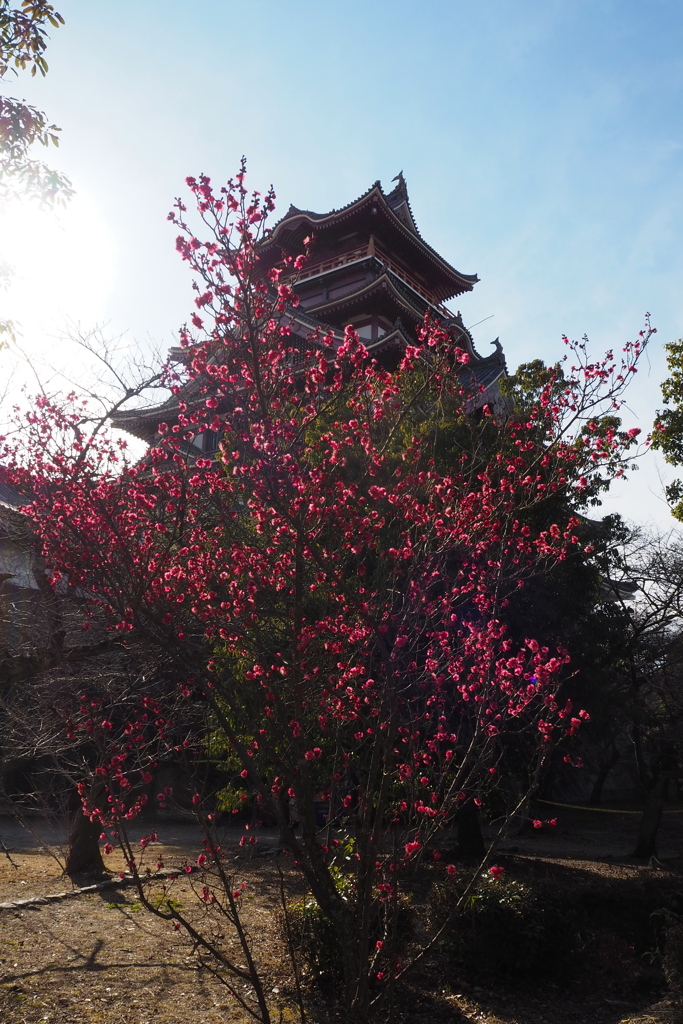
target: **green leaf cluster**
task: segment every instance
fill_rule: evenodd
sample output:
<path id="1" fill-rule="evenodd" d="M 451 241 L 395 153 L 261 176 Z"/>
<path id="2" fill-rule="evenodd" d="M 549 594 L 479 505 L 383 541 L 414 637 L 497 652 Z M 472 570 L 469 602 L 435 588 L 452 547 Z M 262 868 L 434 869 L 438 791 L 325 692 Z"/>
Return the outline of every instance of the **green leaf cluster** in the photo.
<path id="1" fill-rule="evenodd" d="M 657 412 L 653 430 L 652 448 L 661 450 L 667 462 L 675 466 L 683 466 L 683 338 L 666 345 L 667 363 L 670 376 L 661 384 L 662 396 L 668 407 Z M 683 482 L 676 480 L 666 488 L 666 497 L 672 508 L 672 514 L 677 519 L 683 522 Z"/>
<path id="2" fill-rule="evenodd" d="M 68 199 L 73 193 L 69 179 L 40 161 L 31 158 L 29 150 L 37 143 L 44 146 L 59 145 L 58 127 L 49 121 L 45 113 L 20 100 L 0 95 L 0 200 L 18 196 L 27 196 L 47 205 Z M 62 16 L 46 0 L 25 0 L 17 6 L 6 0 L 0 0 L 0 81 L 10 72 L 14 74 L 29 69 L 33 77 L 38 73 L 44 76 L 49 69 L 44 55 L 48 42 L 48 27 L 57 28 L 64 23 Z"/>

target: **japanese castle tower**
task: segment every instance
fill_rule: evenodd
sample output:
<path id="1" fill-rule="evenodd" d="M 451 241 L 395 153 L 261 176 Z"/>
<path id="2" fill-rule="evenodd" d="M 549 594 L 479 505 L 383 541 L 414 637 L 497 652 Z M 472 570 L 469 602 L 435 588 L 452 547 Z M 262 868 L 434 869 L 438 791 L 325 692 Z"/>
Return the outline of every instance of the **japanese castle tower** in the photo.
<path id="1" fill-rule="evenodd" d="M 285 314 L 293 334 L 305 338 L 317 330 L 330 332 L 341 342 L 345 326 L 353 324 L 372 356 L 389 369 L 396 364 L 405 345 L 417 342 L 418 332 L 427 314 L 471 357 L 469 363 L 457 372 L 472 395 L 472 410 L 489 403 L 496 406 L 499 396 L 497 381 L 507 372 L 502 349 L 496 338 L 494 353 L 485 357 L 476 352 L 471 333 L 465 328 L 460 312 L 453 313 L 444 303 L 472 290 L 479 277 L 458 272 L 424 241 L 418 230 L 411 211 L 405 179 L 400 172 L 395 188 L 386 194 L 378 180 L 363 194 L 343 208 L 320 214 L 292 206 L 260 245 L 260 269 L 264 278 L 272 267 L 283 267 L 283 255 L 297 256 L 304 250 L 304 238 L 314 239 L 309 258 L 301 271 L 283 272 L 280 281 L 287 281 L 299 296 L 299 305 Z M 159 420 L 172 418 L 175 398 L 158 408 L 118 412 L 114 425 L 153 444 Z"/>
<path id="2" fill-rule="evenodd" d="M 303 250 L 305 237 L 315 238 L 310 259 L 292 281 L 300 301 L 298 312 L 304 313 L 312 326 L 324 326 L 342 334 L 347 323 L 353 325 L 371 353 L 382 362 L 391 361 L 390 352 L 399 353 L 406 343 L 414 344 L 426 314 L 442 326 L 470 356 L 469 374 L 474 388 L 488 390 L 506 370 L 500 344 L 492 355 L 483 358 L 475 351 L 472 337 L 464 326 L 460 313 L 452 313 L 443 303 L 472 290 L 479 278 L 457 271 L 423 240 L 416 226 L 410 206 L 405 178 L 399 173 L 396 187 L 386 195 L 379 181 L 356 200 L 338 210 L 321 215 L 291 206 L 261 247 L 261 258 L 265 271 L 278 264 L 283 251 L 296 255 Z"/>

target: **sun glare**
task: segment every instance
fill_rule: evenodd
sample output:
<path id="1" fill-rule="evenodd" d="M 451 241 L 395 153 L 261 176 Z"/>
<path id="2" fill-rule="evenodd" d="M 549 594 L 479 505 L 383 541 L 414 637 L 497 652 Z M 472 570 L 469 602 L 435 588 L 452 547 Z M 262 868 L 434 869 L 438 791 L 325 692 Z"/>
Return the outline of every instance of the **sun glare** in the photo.
<path id="1" fill-rule="evenodd" d="M 91 198 L 79 192 L 65 207 L 53 211 L 43 210 L 29 202 L 13 202 L 0 211 L 2 226 L 0 233 L 0 318 L 11 319 L 16 324 L 24 346 L 29 349 L 42 348 L 46 340 L 57 336 L 69 320 L 91 326 L 105 317 L 105 305 L 115 269 L 116 256 L 113 236 L 100 210 Z"/>

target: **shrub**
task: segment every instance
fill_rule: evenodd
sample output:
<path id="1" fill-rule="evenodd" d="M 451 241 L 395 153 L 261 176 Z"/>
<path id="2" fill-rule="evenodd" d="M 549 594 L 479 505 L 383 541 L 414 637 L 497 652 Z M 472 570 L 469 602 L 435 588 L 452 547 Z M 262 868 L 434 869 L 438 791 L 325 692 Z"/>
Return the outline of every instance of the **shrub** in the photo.
<path id="1" fill-rule="evenodd" d="M 302 898 L 288 902 L 286 910 L 287 918 L 281 917 L 281 930 L 285 941 L 291 942 L 295 953 L 301 957 L 314 979 L 325 986 L 342 980 L 342 949 L 338 932 L 311 892 Z M 373 897 L 376 901 L 370 927 L 372 958 L 377 977 L 386 972 L 394 957 L 399 959 L 412 932 L 413 914 L 410 897 L 402 892 L 395 901 L 379 901 L 380 892 L 373 888 Z M 355 877 L 350 870 L 355 854 L 355 840 L 348 836 L 337 843 L 330 871 L 337 891 L 352 908 L 356 899 Z"/>
<path id="2" fill-rule="evenodd" d="M 683 892 L 675 891 L 670 894 L 666 905 L 654 911 L 651 916 L 651 922 L 654 927 L 656 944 L 656 949 L 651 956 L 655 959 L 658 953 L 661 958 L 661 965 L 672 997 L 679 1006 L 683 1003 Z"/>
<path id="3" fill-rule="evenodd" d="M 289 902 L 287 906 L 287 913 L 291 940 L 295 950 L 299 953 L 316 980 L 321 981 L 331 981 L 339 979 L 341 975 L 341 951 L 339 941 L 332 922 L 323 912 L 312 894 L 308 893 L 302 899 Z"/>
<path id="4" fill-rule="evenodd" d="M 443 949 L 453 969 L 472 978 L 484 980 L 493 977 L 510 981 L 553 977 L 566 967 L 578 948 L 578 930 L 574 909 L 561 902 L 552 892 L 532 888 L 527 884 L 511 879 L 485 876 L 471 894 L 465 905 L 449 924 L 445 933 Z M 432 898 L 432 915 L 443 921 L 451 911 L 461 891 L 456 886 L 438 885 Z"/>

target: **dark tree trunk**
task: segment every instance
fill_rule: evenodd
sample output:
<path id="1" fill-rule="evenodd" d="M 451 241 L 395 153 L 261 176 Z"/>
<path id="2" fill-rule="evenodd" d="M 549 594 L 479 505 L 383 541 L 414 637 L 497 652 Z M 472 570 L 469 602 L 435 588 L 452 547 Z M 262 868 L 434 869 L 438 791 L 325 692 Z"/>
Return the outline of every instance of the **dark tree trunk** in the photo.
<path id="1" fill-rule="evenodd" d="M 635 758 L 639 779 L 643 787 L 648 791 L 652 783 L 652 779 L 648 771 L 643 754 L 641 732 L 639 728 L 634 726 L 632 737 Z"/>
<path id="2" fill-rule="evenodd" d="M 104 875 L 106 871 L 102 857 L 99 842 L 101 826 L 98 822 L 92 822 L 83 812 L 79 810 L 69 837 L 69 848 L 66 866 L 66 872 L 70 877 L 87 875 L 91 876 Z"/>
<path id="3" fill-rule="evenodd" d="M 480 860 L 485 856 L 486 849 L 482 833 L 478 811 L 474 801 L 471 797 L 463 803 L 458 812 L 456 819 L 457 842 L 459 858 L 465 859 Z"/>
<path id="4" fill-rule="evenodd" d="M 656 839 L 662 816 L 665 795 L 669 780 L 663 774 L 656 782 L 651 790 L 640 821 L 639 832 L 633 856 L 640 859 L 648 859 L 657 855 Z"/>
<path id="5" fill-rule="evenodd" d="M 63 661 L 64 653 L 64 645 L 66 636 L 59 599 L 48 581 L 44 566 L 41 560 L 34 570 L 33 575 L 35 581 L 41 594 L 43 615 L 47 626 L 48 638 L 48 653 L 47 660 L 49 666 L 59 665 Z"/>
<path id="6" fill-rule="evenodd" d="M 71 877 L 78 876 L 100 876 L 106 873 L 99 842 L 102 826 L 98 821 L 91 821 L 89 816 L 79 807 L 69 835 L 69 847 L 66 866 L 66 874 Z M 103 787 L 99 779 L 95 784 L 88 801 L 90 806 L 97 806 L 98 799 L 103 793 Z"/>
<path id="7" fill-rule="evenodd" d="M 600 760 L 597 776 L 593 785 L 589 800 L 589 805 L 598 807 L 602 805 L 602 791 L 610 772 L 620 758 L 620 753 L 618 749 L 614 747 L 609 757 Z"/>

